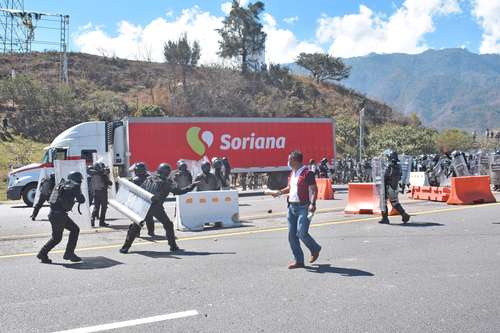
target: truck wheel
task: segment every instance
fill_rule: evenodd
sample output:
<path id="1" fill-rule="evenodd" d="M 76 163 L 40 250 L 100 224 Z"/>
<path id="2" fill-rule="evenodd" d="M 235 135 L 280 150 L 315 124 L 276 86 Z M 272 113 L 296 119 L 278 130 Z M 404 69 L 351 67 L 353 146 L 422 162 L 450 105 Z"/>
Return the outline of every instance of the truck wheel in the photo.
<path id="1" fill-rule="evenodd" d="M 22 192 L 22 198 L 25 203 L 28 207 L 32 207 L 34 205 L 35 195 L 36 195 L 37 183 L 31 183 L 27 185 L 26 185 Z"/>
<path id="2" fill-rule="evenodd" d="M 273 172 L 271 173 L 270 173 L 267 181 L 267 185 L 268 189 L 273 190 L 279 190 L 285 188 L 288 184 L 288 180 L 289 172 Z"/>

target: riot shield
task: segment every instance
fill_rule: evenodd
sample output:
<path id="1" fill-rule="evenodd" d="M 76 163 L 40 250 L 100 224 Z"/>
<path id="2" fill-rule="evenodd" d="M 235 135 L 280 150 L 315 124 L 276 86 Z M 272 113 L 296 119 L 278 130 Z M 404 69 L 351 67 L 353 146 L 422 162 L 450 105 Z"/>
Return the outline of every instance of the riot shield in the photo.
<path id="1" fill-rule="evenodd" d="M 374 194 L 378 201 L 381 212 L 386 212 L 386 199 L 384 177 L 385 171 L 387 164 L 386 158 L 382 157 L 376 157 L 372 159 L 372 178 L 375 185 L 374 189 L 375 193 Z"/>
<path id="2" fill-rule="evenodd" d="M 120 185 L 115 197 L 109 200 L 110 205 L 118 211 L 130 219 L 135 223 L 140 225 L 145 219 L 151 205 L 151 200 L 153 195 L 145 190 L 124 178 L 118 178 L 116 182 Z"/>
<path id="3" fill-rule="evenodd" d="M 490 175 L 491 179 L 491 183 L 495 186 L 500 186 L 500 155 L 494 154 L 496 155 L 491 155 L 490 162 L 491 160 L 490 167 L 491 173 Z"/>
<path id="4" fill-rule="evenodd" d="M 490 175 L 491 170 L 491 166 L 490 155 L 488 152 L 480 152 L 478 158 L 478 175 Z"/>
<path id="5" fill-rule="evenodd" d="M 54 172 L 50 171 L 46 168 L 42 168 L 40 171 L 40 173 L 37 186 L 35 195 L 34 200 L 34 204 L 35 206 L 38 202 L 40 197 L 40 188 L 42 180 Z"/>
<path id="6" fill-rule="evenodd" d="M 410 176 L 413 160 L 412 156 L 406 155 L 402 155 L 398 158 L 400 158 L 400 164 L 402 175 L 400 183 L 402 185 L 401 188 L 405 188 L 410 185 Z"/>
<path id="7" fill-rule="evenodd" d="M 86 161 L 84 160 L 54 160 L 54 168 L 56 181 L 56 185 L 60 183 L 61 179 L 67 179 L 68 174 L 71 172 L 79 172 L 83 175 L 84 179 L 81 185 L 81 191 L 85 198 L 85 203 L 80 206 L 81 216 L 75 209 L 68 213 L 73 220 L 78 224 L 85 223 L 89 223 L 90 221 L 89 194 L 87 180 L 86 182 L 85 178 L 87 174 Z"/>
<path id="8" fill-rule="evenodd" d="M 468 167 L 463 156 L 459 155 L 460 156 L 455 156 L 452 161 L 452 167 L 455 173 L 455 176 L 459 177 L 468 176 L 470 175 L 468 168 Z"/>

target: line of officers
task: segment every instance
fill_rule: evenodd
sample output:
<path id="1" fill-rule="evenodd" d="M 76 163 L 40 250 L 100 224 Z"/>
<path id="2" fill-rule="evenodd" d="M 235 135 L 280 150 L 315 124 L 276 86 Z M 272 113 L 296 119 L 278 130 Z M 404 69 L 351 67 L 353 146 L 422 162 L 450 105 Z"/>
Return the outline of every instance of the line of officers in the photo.
<path id="1" fill-rule="evenodd" d="M 173 173 L 170 165 L 162 162 L 154 172 L 150 173 L 145 163 L 141 162 L 137 163 L 133 166 L 134 175 L 132 182 L 153 194 L 152 203 L 145 219 L 140 225 L 132 223 L 129 227 L 125 241 L 119 252 L 127 253 L 136 237 L 140 236 L 140 230 L 145 223 L 150 236 L 155 236 L 154 229 L 154 222 L 155 218 L 163 225 L 171 253 L 180 250 L 176 243 L 173 224 L 165 212 L 163 204 L 170 193 L 177 195 L 181 195 L 197 189 L 199 191 L 211 191 L 229 188 L 229 182 L 230 166 L 227 158 L 220 159 L 215 158 L 212 165 L 207 161 L 201 164 L 201 172 L 193 181 L 192 176 L 185 161 L 181 160 L 177 162 L 177 170 Z M 85 198 L 81 190 L 81 185 L 84 178 L 80 172 L 72 172 L 56 186 L 54 174 L 46 178 L 40 183 L 40 197 L 34 208 L 31 218 L 35 220 L 38 213 L 44 202 L 48 201 L 50 205 L 49 219 L 52 229 L 52 235 L 49 241 L 42 247 L 37 256 L 43 263 L 53 263 L 47 255 L 55 246 L 61 242 L 64 229 L 69 230 L 69 238 L 63 258 L 77 263 L 82 259 L 75 254 L 75 250 L 79 234 L 79 227 L 68 215 L 76 203 L 81 204 L 85 203 Z M 92 228 L 98 217 L 100 226 L 107 226 L 105 219 L 108 203 L 107 189 L 113 184 L 109 178 L 109 169 L 102 163 L 95 163 L 92 167 L 88 168 L 90 191 L 94 207 L 91 218 Z M 210 172 L 213 166 L 214 173 Z"/>

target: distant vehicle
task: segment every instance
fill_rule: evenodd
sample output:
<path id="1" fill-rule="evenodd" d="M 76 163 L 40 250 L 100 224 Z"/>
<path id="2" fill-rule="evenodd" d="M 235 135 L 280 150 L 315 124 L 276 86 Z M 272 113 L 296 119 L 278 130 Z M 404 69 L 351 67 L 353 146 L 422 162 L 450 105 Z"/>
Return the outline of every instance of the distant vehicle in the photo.
<path id="1" fill-rule="evenodd" d="M 302 118 L 183 118 L 154 117 L 150 118 L 126 118 L 120 121 L 109 122 L 99 121 L 81 123 L 66 130 L 56 137 L 48 147 L 41 163 L 35 163 L 13 170 L 9 174 L 7 195 L 9 199 L 16 200 L 22 198 L 28 206 L 32 206 L 41 168 L 53 168 L 53 160 L 84 159 L 91 164 L 95 155 L 100 156 L 111 154 L 114 166 L 120 176 L 126 176 L 130 166 L 139 161 L 145 162 L 150 168 L 155 168 L 160 162 L 167 162 L 174 166 L 179 159 L 193 160 L 197 161 L 205 157 L 228 157 L 232 168 L 231 173 L 268 173 L 268 188 L 275 189 L 286 186 L 288 174 L 287 157 L 290 151 L 297 149 L 301 150 L 306 158 L 319 160 L 324 157 L 334 161 L 335 157 L 335 127 L 333 119 L 319 118 L 312 119 Z"/>

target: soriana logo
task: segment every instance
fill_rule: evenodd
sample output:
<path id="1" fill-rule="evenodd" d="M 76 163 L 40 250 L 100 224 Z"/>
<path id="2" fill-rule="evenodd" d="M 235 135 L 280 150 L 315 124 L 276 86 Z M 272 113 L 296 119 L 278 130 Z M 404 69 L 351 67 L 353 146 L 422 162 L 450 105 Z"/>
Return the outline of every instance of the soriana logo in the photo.
<path id="1" fill-rule="evenodd" d="M 222 134 L 219 139 L 220 144 L 219 149 L 227 151 L 230 150 L 254 150 L 285 149 L 286 145 L 286 137 L 266 137 L 258 136 L 254 133 L 250 133 L 250 135 L 244 137 L 232 136 L 229 134 Z M 186 137 L 188 144 L 193 151 L 200 156 L 204 156 L 206 152 L 214 143 L 214 134 L 210 131 L 202 131 L 202 129 L 198 127 L 190 127 L 186 133 Z"/>

